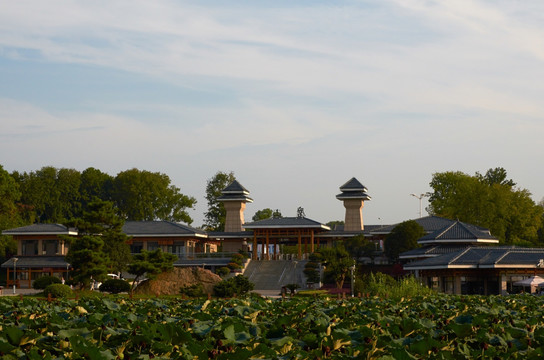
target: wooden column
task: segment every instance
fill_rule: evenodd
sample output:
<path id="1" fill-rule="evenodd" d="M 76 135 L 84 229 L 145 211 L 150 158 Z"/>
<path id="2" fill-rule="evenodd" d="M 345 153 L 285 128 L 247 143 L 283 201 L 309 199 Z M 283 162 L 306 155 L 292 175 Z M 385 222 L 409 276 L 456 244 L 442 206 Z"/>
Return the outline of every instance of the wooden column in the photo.
<path id="1" fill-rule="evenodd" d="M 277 260 L 277 238 L 274 238 L 274 245 L 273 250 L 274 248 L 274 252 L 273 256 L 274 260 Z"/>
<path id="2" fill-rule="evenodd" d="M 257 231 L 255 231 L 254 234 L 253 244 L 252 253 L 252 259 L 255 260 L 257 259 L 257 234 L 256 236 Z"/>
<path id="3" fill-rule="evenodd" d="M 298 234 L 298 258 L 299 260 L 302 259 L 302 255 L 301 238 L 301 234 L 299 229 Z"/>
<path id="4" fill-rule="evenodd" d="M 304 253 L 305 255 L 308 254 L 308 239 L 306 235 L 304 238 Z"/>
<path id="5" fill-rule="evenodd" d="M 312 229 L 310 234 L 311 238 L 310 247 L 310 252 L 313 254 L 315 250 L 314 245 L 314 232 Z"/>
<path id="6" fill-rule="evenodd" d="M 266 260 L 270 260 L 269 249 L 269 231 L 267 231 L 266 236 Z"/>

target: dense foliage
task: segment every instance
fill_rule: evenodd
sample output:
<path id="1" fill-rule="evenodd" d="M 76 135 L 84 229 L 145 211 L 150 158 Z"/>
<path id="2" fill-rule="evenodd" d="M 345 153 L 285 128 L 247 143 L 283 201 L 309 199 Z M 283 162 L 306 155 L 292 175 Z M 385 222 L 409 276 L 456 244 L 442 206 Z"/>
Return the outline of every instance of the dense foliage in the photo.
<path id="1" fill-rule="evenodd" d="M 11 224 L 4 225 L 0 216 L 0 225 L 4 230 L 18 224 L 30 224 L 36 221 L 43 223 L 65 223 L 72 219 L 80 218 L 90 203 L 97 199 L 113 202 L 118 215 L 127 220 L 164 220 L 183 221 L 190 224 L 192 220 L 185 209 L 194 207 L 196 200 L 181 193 L 179 188 L 173 185 L 167 175 L 143 170 L 133 169 L 121 172 L 114 177 L 92 167 L 80 172 L 74 169 L 58 168 L 48 166 L 35 171 L 20 173 L 16 171 L 7 177 L 5 172 L 0 166 L 0 194 L 3 194 L 3 188 L 9 188 L 9 195 L 1 198 L 9 203 L 10 216 L 16 216 L 10 219 Z"/>
<path id="2" fill-rule="evenodd" d="M 117 294 L 125 292 L 129 292 L 131 288 L 131 285 L 126 281 L 122 279 L 109 279 L 102 283 L 99 288 L 99 291 L 103 292 L 107 292 L 113 294 Z"/>
<path id="3" fill-rule="evenodd" d="M 72 290 L 68 285 L 55 283 L 54 284 L 48 285 L 44 290 L 43 294 L 46 296 L 50 296 L 53 298 L 65 298 L 69 297 L 73 294 Z"/>
<path id="4" fill-rule="evenodd" d="M 216 296 L 223 297 L 230 297 L 243 295 L 254 289 L 254 284 L 250 282 L 248 278 L 242 275 L 239 275 L 223 280 L 215 285 L 213 289 Z"/>
<path id="5" fill-rule="evenodd" d="M 417 240 L 425 235 L 425 230 L 418 223 L 413 220 L 408 220 L 397 225 L 387 236 L 384 243 L 384 251 L 390 260 L 397 261 L 400 254 L 406 251 L 419 247 Z"/>
<path id="6" fill-rule="evenodd" d="M 207 180 L 206 193 L 206 198 L 208 205 L 208 210 L 204 213 L 205 217 L 204 221 L 207 229 L 210 231 L 224 231 L 226 216 L 226 211 L 223 204 L 218 199 L 222 194 L 222 190 L 224 189 L 236 179 L 233 172 L 226 173 L 219 170 L 213 177 Z"/>
<path id="7" fill-rule="evenodd" d="M 133 281 L 131 291 L 134 289 L 138 282 L 144 275 L 149 279 L 153 279 L 159 274 L 173 269 L 173 262 L 178 259 L 174 254 L 163 252 L 160 248 L 153 251 L 148 251 L 144 250 L 140 253 L 134 255 L 131 263 L 128 267 L 128 272 L 136 276 Z"/>
<path id="8" fill-rule="evenodd" d="M 430 184 L 434 190 L 429 199 L 429 212 L 432 214 L 469 223 L 487 228 L 503 243 L 519 245 L 537 245 L 542 246 L 543 239 L 539 239 L 539 231 L 542 231 L 544 208 L 533 201 L 529 190 L 517 188 L 515 183 L 511 179 L 507 179 L 506 171 L 501 168 L 487 170 L 485 175 L 477 173 L 473 176 L 460 172 L 451 172 L 435 173 Z"/>
<path id="9" fill-rule="evenodd" d="M 61 279 L 55 276 L 44 276 L 40 277 L 34 281 L 33 280 L 32 286 L 34 289 L 41 290 L 45 289 L 48 286 L 52 284 L 57 284 L 61 283 Z"/>
<path id="10" fill-rule="evenodd" d="M 22 299 L 6 297 L 0 299 L 0 313 L 3 317 L 0 348 L 4 359 L 80 359 L 145 359 L 149 358 L 192 359 L 243 359 L 258 358 L 281 359 L 346 359 L 350 358 L 395 359 L 471 359 L 490 358 L 528 359 L 544 357 L 544 327 L 541 310 L 544 299 L 532 296 L 485 297 L 436 295 L 391 301 L 383 298 L 350 298 L 343 300 L 316 298 L 293 298 L 273 300 L 259 298 L 219 300 L 185 300 L 173 298 L 164 299 L 132 300 L 121 298 L 88 298 L 80 300 L 60 300 L 52 302 L 31 298 Z"/>

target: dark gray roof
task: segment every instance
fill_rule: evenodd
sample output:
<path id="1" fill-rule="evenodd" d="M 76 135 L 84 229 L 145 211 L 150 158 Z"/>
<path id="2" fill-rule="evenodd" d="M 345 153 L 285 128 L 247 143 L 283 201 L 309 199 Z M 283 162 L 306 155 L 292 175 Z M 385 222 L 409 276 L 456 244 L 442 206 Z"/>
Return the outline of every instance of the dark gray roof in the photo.
<path id="1" fill-rule="evenodd" d="M 438 230 L 442 229 L 456 222 L 454 220 L 448 219 L 436 216 L 427 216 L 416 219 L 412 219 L 421 226 L 422 226 L 426 233 L 431 233 Z M 399 223 L 396 224 L 383 226 L 383 227 L 374 231 L 375 234 L 389 234 Z"/>
<path id="2" fill-rule="evenodd" d="M 478 247 L 468 247 L 455 252 L 406 264 L 403 269 L 408 270 L 443 269 L 452 268 L 536 268 L 537 266 L 544 257 L 544 248 L 524 248 L 500 246 L 495 247 L 491 246 L 482 246 Z"/>
<path id="3" fill-rule="evenodd" d="M 254 201 L 249 197 L 249 191 L 242 186 L 236 179 L 231 183 L 226 188 L 222 190 L 222 195 L 216 199 L 223 202 L 228 201 L 239 201 L 250 202 Z"/>
<path id="4" fill-rule="evenodd" d="M 461 244 L 459 245 L 430 245 L 419 248 L 414 249 L 401 253 L 399 256 L 400 259 L 411 259 L 422 258 L 435 257 L 443 255 L 449 253 L 457 252 L 464 249 L 469 246 L 465 244 Z"/>
<path id="5" fill-rule="evenodd" d="M 77 235 L 77 231 L 60 224 L 34 224 L 30 225 L 6 230 L 2 231 L 2 235 L 42 235 L 46 234 L 55 235 L 61 234 L 66 235 Z"/>
<path id="6" fill-rule="evenodd" d="M 68 264 L 65 260 L 64 256 L 17 256 L 18 261 L 16 263 L 16 268 L 60 268 L 65 269 Z M 2 264 L 1 268 L 13 268 L 13 262 L 14 256 Z"/>
<path id="7" fill-rule="evenodd" d="M 500 241 L 491 235 L 489 230 L 484 228 L 458 221 L 453 222 L 453 223 L 424 236 L 417 241 L 421 244 L 438 243 L 497 243 Z"/>
<path id="8" fill-rule="evenodd" d="M 244 187 L 236 180 L 233 181 L 233 182 L 229 184 L 226 188 L 222 190 L 222 193 L 236 192 L 237 193 L 244 193 L 249 194 L 249 191 Z"/>
<path id="9" fill-rule="evenodd" d="M 305 217 L 285 217 L 283 218 L 271 218 L 249 223 L 242 225 L 247 229 L 275 228 L 313 228 L 326 230 L 330 230 L 330 228 L 323 224 Z"/>
<path id="10" fill-rule="evenodd" d="M 149 236 L 160 237 L 190 237 L 188 236 L 207 237 L 206 233 L 202 230 L 196 229 L 183 224 L 167 221 L 126 221 L 123 227 L 123 232 L 128 235 L 134 237 L 145 237 Z"/>
<path id="11" fill-rule="evenodd" d="M 354 191 L 357 192 L 361 191 L 364 192 L 368 191 L 366 187 L 359 182 L 355 177 L 354 177 L 350 179 L 350 180 L 340 187 L 341 192 L 350 192 Z"/>
<path id="12" fill-rule="evenodd" d="M 243 231 L 241 232 L 208 232 L 208 238 L 216 239 L 233 238 L 237 238 L 235 239 L 242 238 L 252 238 L 253 236 L 253 231 Z"/>
<path id="13" fill-rule="evenodd" d="M 367 200 L 371 200 L 371 198 L 367 193 L 366 195 L 367 188 L 363 185 L 354 177 L 340 187 L 342 193 L 337 195 L 336 198 L 340 200 L 355 199 Z"/>

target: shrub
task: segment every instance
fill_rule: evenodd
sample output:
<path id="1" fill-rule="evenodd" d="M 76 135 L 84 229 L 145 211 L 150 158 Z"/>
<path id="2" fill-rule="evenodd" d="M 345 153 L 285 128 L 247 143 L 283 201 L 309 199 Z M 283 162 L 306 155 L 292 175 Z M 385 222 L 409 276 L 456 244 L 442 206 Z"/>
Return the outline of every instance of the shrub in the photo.
<path id="1" fill-rule="evenodd" d="M 236 253 L 237 254 L 233 254 L 231 258 L 231 262 L 241 265 L 243 264 L 244 258 L 242 254 Z"/>
<path id="2" fill-rule="evenodd" d="M 227 267 L 219 267 L 221 268 L 216 269 L 216 274 L 222 277 L 223 277 L 229 274 L 230 273 L 230 269 Z"/>
<path id="3" fill-rule="evenodd" d="M 73 293 L 69 286 L 64 284 L 51 284 L 44 289 L 44 295 L 48 296 L 49 295 L 54 298 L 63 298 L 71 296 Z"/>
<path id="4" fill-rule="evenodd" d="M 227 267 L 232 270 L 234 270 L 241 269 L 242 267 L 241 265 L 233 262 L 229 262 L 231 263 L 228 263 Z"/>
<path id="5" fill-rule="evenodd" d="M 129 292 L 131 287 L 130 285 L 127 281 L 119 279 L 109 279 L 102 283 L 99 288 L 99 291 L 104 292 L 108 292 L 112 294 L 117 294 L 123 292 Z"/>
<path id="6" fill-rule="evenodd" d="M 57 277 L 53 276 L 42 276 L 34 281 L 32 285 L 33 288 L 38 290 L 42 290 L 46 288 L 48 286 L 52 284 L 59 284 L 61 283 L 61 279 Z"/>
<path id="7" fill-rule="evenodd" d="M 419 296 L 434 294 L 434 291 L 419 283 L 418 279 L 412 276 L 403 278 L 396 280 L 390 276 L 382 273 L 372 273 L 358 278 L 356 276 L 355 287 L 355 293 L 367 293 L 372 296 L 383 297 L 383 298 L 388 297 L 396 299 L 399 299 L 403 297 L 408 298 Z"/>
<path id="8" fill-rule="evenodd" d="M 290 294 L 294 294 L 298 288 L 300 288 L 301 287 L 297 284 L 295 283 L 292 283 L 285 285 L 285 288 L 289 290 L 290 292 Z"/>
<path id="9" fill-rule="evenodd" d="M 190 297 L 201 297 L 205 295 L 205 292 L 203 284 L 199 283 L 198 284 L 194 284 L 190 286 L 186 286 L 181 288 L 180 291 L 181 294 L 186 295 Z"/>
<path id="10" fill-rule="evenodd" d="M 214 292 L 217 296 L 222 297 L 231 297 L 235 294 L 239 295 L 243 295 L 254 289 L 254 284 L 250 282 L 248 278 L 242 275 L 223 280 L 214 286 Z"/>

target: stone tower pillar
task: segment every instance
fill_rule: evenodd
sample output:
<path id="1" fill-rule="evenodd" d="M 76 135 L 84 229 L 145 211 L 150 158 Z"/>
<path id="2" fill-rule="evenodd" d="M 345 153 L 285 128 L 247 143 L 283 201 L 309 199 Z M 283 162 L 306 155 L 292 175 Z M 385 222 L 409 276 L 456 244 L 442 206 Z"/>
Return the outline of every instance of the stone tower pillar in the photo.
<path id="1" fill-rule="evenodd" d="M 362 213 L 362 208 L 363 210 L 365 200 L 371 200 L 371 197 L 366 193 L 367 189 L 355 178 L 353 178 L 340 187 L 342 193 L 336 196 L 337 199 L 343 201 L 345 209 L 346 209 L 344 231 L 351 232 L 361 231 L 364 230 L 364 225 Z"/>
<path id="2" fill-rule="evenodd" d="M 218 201 L 222 202 L 226 210 L 225 232 L 239 232 L 244 231 L 243 225 L 244 223 L 244 211 L 247 202 L 251 202 L 253 201 L 249 196 L 249 191 L 242 186 L 238 181 L 235 180 L 222 191 L 222 196 L 218 197 Z"/>

